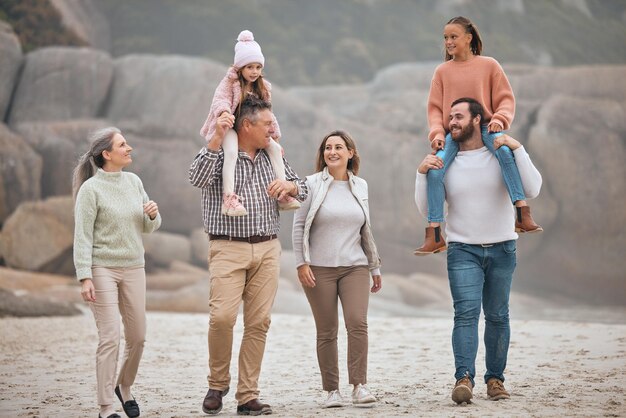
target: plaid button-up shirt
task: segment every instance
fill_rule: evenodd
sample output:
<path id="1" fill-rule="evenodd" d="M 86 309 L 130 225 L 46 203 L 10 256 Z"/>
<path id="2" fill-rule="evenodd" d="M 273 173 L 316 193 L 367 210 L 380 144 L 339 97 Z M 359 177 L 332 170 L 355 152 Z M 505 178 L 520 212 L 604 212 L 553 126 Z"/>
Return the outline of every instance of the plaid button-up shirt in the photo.
<path id="1" fill-rule="evenodd" d="M 189 179 L 192 185 L 202 189 L 202 213 L 205 232 L 216 235 L 225 235 L 236 237 L 265 236 L 279 233 L 279 213 L 277 200 L 270 197 L 267 192 L 267 187 L 276 177 L 268 155 L 264 150 L 260 150 L 252 161 L 246 152 L 240 151 L 237 159 L 235 171 L 235 193 L 242 198 L 242 203 L 248 212 L 248 216 L 233 217 L 222 215 L 221 210 L 223 189 L 222 184 L 223 151 L 216 152 L 203 147 L 192 163 L 189 172 Z M 295 182 L 299 191 L 296 199 L 302 202 L 306 199 L 308 191 L 305 181 L 300 179 L 285 160 L 286 180 Z"/>

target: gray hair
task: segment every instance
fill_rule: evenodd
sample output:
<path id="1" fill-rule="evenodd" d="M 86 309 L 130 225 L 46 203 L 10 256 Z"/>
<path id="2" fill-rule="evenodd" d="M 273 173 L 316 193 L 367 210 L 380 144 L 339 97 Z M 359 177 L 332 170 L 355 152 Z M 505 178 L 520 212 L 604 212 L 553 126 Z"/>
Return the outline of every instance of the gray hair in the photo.
<path id="1" fill-rule="evenodd" d="M 73 171 L 72 184 L 72 189 L 74 200 L 78 192 L 84 182 L 95 174 L 98 168 L 102 168 L 106 162 L 102 154 L 105 151 L 111 151 L 113 146 L 113 137 L 117 134 L 121 134 L 121 131 L 115 127 L 109 127 L 98 130 L 92 133 L 90 137 L 91 146 L 89 150 L 80 157 L 78 162 Z"/>

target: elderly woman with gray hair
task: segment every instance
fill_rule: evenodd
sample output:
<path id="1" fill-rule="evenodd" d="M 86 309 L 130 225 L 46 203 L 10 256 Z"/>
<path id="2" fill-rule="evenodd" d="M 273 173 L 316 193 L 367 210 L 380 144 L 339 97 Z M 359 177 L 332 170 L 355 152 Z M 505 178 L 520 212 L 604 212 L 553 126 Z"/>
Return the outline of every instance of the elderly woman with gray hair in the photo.
<path id="1" fill-rule="evenodd" d="M 96 369 L 98 392 L 99 418 L 113 418 L 120 417 L 113 406 L 115 394 L 120 401 L 126 415 L 132 418 L 140 415 L 139 407 L 130 391 L 135 379 L 143 351 L 146 329 L 145 302 L 146 288 L 142 234 L 152 232 L 159 228 L 161 220 L 157 204 L 149 199 L 138 176 L 122 170 L 132 163 L 131 153 L 132 149 L 118 128 L 106 128 L 93 134 L 90 150 L 81 157 L 73 173 L 73 191 L 75 207 L 74 260 L 77 278 L 81 283 L 81 294 L 92 310 L 98 330 L 99 340 L 96 356 Z M 119 376 L 115 377 L 117 368 L 120 340 L 120 314 L 124 324 L 125 350 Z"/>

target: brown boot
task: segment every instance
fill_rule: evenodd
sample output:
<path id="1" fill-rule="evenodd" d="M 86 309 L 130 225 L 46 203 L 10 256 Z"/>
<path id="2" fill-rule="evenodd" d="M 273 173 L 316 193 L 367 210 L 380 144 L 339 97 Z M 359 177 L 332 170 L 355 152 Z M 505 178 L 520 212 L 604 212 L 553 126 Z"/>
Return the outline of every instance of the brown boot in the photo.
<path id="1" fill-rule="evenodd" d="M 207 394 L 204 399 L 202 408 L 204 413 L 212 415 L 218 414 L 221 410 L 223 405 L 222 401 L 222 397 L 228 393 L 229 387 L 221 391 L 219 390 L 209 389 Z"/>
<path id="2" fill-rule="evenodd" d="M 490 378 L 487 382 L 487 394 L 490 400 L 496 401 L 502 399 L 510 399 L 510 394 L 505 388 L 502 381 L 496 378 Z"/>
<path id="3" fill-rule="evenodd" d="M 458 404 L 466 403 L 470 403 L 473 396 L 473 386 L 471 381 L 469 377 L 463 377 L 456 382 L 451 397 L 454 402 Z"/>
<path id="4" fill-rule="evenodd" d="M 436 253 L 447 250 L 447 245 L 444 239 L 441 235 L 441 229 L 438 225 L 438 227 L 429 227 L 425 228 L 425 240 L 423 245 L 414 251 L 414 255 L 418 256 L 422 256 Z"/>
<path id="5" fill-rule="evenodd" d="M 516 214 L 515 231 L 519 233 L 527 233 L 542 232 L 543 228 L 539 225 L 535 223 L 531 215 L 529 206 L 525 206 L 521 207 L 516 207 Z"/>

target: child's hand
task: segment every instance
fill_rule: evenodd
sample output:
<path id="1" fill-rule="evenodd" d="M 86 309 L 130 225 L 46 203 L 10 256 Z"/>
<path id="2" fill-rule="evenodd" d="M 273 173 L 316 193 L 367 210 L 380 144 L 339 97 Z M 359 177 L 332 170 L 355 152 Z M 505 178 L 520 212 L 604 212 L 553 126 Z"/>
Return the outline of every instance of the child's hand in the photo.
<path id="1" fill-rule="evenodd" d="M 488 132 L 491 133 L 497 133 L 502 131 L 503 129 L 503 127 L 498 123 L 494 121 L 491 121 L 488 126 Z"/>
<path id="2" fill-rule="evenodd" d="M 436 138 L 431 141 L 431 147 L 434 152 L 441 150 L 443 150 L 445 145 L 445 138 Z"/>

